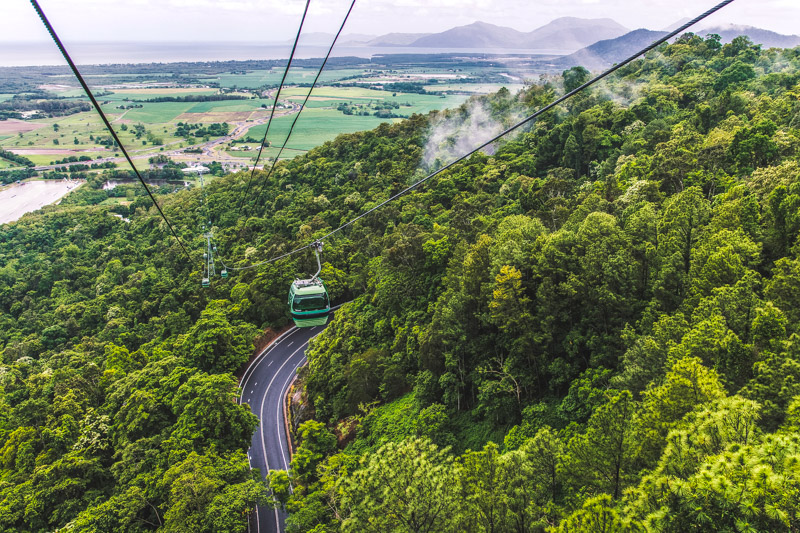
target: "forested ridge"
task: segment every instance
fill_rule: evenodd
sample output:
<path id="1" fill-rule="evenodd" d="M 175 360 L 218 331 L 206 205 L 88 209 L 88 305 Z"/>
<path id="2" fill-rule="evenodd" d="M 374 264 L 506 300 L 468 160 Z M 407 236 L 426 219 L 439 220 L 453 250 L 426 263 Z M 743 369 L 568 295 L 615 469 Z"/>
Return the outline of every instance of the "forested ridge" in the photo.
<path id="1" fill-rule="evenodd" d="M 797 237 L 800 230 L 800 50 L 764 50 L 741 37 L 722 47 L 717 39 L 689 35 L 620 70 L 603 88 L 585 91 L 488 155 L 479 154 L 326 241 L 322 276 L 336 301 L 348 301 L 311 347 L 300 381 L 305 407 L 291 472 L 270 475 L 274 496 L 290 510 L 289 531 L 709 531 L 795 531 L 800 529 L 800 263 Z M 309 253 L 235 274 L 202 291 L 199 253 L 188 262 L 144 196 L 128 207 L 129 223 L 109 215 L 107 208 L 77 205 L 53 206 L 0 229 L 0 404 L 0 531 L 244 531 L 248 509 L 268 496 L 258 474 L 249 470 L 245 451 L 257 422 L 245 406 L 237 406 L 235 372 L 247 361 L 261 329 L 286 325 L 285 293 L 292 278 L 315 269 Z M 573 69 L 512 96 L 505 90 L 456 109 L 338 138 L 277 168 L 260 195 L 247 195 L 240 218 L 237 203 L 247 187 L 248 174 L 232 175 L 200 189 L 160 197 L 164 211 L 193 250 L 202 250 L 201 226 L 208 218 L 225 264 L 242 266 L 284 253 L 338 226 L 425 175 L 430 131 L 468 118 L 475 105 L 504 125 L 587 79 L 585 70 Z"/>

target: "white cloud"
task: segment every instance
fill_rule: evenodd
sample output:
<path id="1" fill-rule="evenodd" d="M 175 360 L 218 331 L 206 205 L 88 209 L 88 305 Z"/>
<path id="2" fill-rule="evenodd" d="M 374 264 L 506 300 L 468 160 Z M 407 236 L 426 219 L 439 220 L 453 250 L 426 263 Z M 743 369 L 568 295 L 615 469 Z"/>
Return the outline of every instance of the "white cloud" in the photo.
<path id="1" fill-rule="evenodd" d="M 42 7 L 64 40 L 226 40 L 273 41 L 290 39 L 296 30 L 306 0 L 40 0 Z M 480 20 L 528 32 L 560 16 L 574 16 L 586 18 L 609 17 L 632 29 L 642 27 L 661 29 L 683 17 L 694 16 L 714 5 L 717 0 L 649 0 L 645 2 L 629 0 L 509 0 L 358 0 L 345 32 L 381 34 L 392 32 L 435 32 Z M 800 20 L 800 2 L 796 0 L 738 0 L 709 19 L 709 24 L 733 23 L 754 25 L 783 33 L 799 33 L 796 21 Z M 47 40 L 47 35 L 29 2 L 3 0 L 3 15 L 0 19 L 0 40 Z M 306 27 L 308 31 L 335 31 L 350 0 L 312 0 Z"/>

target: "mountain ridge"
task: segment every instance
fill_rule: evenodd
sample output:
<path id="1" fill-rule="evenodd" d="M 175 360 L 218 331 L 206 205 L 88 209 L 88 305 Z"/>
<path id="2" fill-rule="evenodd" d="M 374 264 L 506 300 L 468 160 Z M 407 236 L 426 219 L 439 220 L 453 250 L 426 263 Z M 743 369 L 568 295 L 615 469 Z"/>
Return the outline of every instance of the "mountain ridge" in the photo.
<path id="1" fill-rule="evenodd" d="M 727 24 L 727 25 L 707 27 L 697 32 L 698 35 L 705 36 L 711 34 L 715 34 L 720 35 L 722 43 L 727 43 L 741 35 L 746 35 L 756 44 L 760 44 L 768 48 L 774 47 L 783 48 L 791 48 L 800 45 L 800 35 L 787 35 L 756 27 L 747 25 L 743 25 Z"/>
<path id="2" fill-rule="evenodd" d="M 664 31 L 654 31 L 641 28 L 627 33 L 617 38 L 602 40 L 566 56 L 557 59 L 554 63 L 558 67 L 569 68 L 575 66 L 582 66 L 590 70 L 597 70 L 605 68 L 619 62 L 656 40 L 669 33 Z"/>
<path id="3" fill-rule="evenodd" d="M 443 32 L 431 34 L 414 41 L 409 45 L 414 47 L 475 48 L 480 47 L 522 49 L 566 49 L 575 50 L 589 45 L 599 40 L 617 37 L 627 32 L 626 28 L 610 18 L 594 19 L 585 19 L 574 17 L 560 17 L 529 32 L 524 32 L 511 28 L 478 21 L 468 25 L 455 27 Z"/>

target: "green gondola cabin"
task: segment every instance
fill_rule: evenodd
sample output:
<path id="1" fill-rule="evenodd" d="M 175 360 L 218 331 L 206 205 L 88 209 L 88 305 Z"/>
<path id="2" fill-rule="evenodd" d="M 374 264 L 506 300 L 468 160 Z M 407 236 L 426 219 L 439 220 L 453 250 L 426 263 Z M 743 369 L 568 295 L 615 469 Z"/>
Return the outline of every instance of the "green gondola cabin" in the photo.
<path id="1" fill-rule="evenodd" d="M 327 291 L 323 282 L 317 278 L 303 280 L 296 280 L 291 284 L 288 300 L 291 315 L 297 327 L 309 327 L 326 325 L 330 311 L 330 304 Z"/>

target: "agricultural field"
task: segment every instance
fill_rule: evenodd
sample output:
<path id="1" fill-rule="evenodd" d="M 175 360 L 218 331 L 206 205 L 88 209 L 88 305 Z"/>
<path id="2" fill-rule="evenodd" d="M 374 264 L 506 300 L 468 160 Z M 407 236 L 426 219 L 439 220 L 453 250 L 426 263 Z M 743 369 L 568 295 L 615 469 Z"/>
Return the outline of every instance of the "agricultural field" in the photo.
<path id="1" fill-rule="evenodd" d="M 514 94 L 526 86 L 521 83 L 511 83 L 489 83 L 485 84 L 459 83 L 440 83 L 422 86 L 427 91 L 438 91 L 473 95 L 488 94 L 493 93 L 504 87 Z"/>
<path id="2" fill-rule="evenodd" d="M 228 73 L 206 78 L 199 78 L 200 81 L 218 83 L 220 87 L 227 88 L 235 87 L 242 88 L 258 88 L 264 86 L 277 86 L 280 82 L 283 75 L 284 68 L 275 68 L 268 70 L 257 70 L 244 73 Z M 289 73 L 286 81 L 287 85 L 308 84 L 312 83 L 317 73 L 317 69 L 293 67 Z M 358 76 L 364 73 L 364 69 L 350 69 L 327 70 L 321 75 L 319 83 L 323 85 L 354 76 Z"/>
<path id="3" fill-rule="evenodd" d="M 347 116 L 334 109 L 311 108 L 304 111 L 298 120 L 291 138 L 286 147 L 295 150 L 309 150 L 314 147 L 318 146 L 340 134 L 373 129 L 386 120 L 371 116 Z M 276 118 L 270 128 L 269 140 L 273 146 L 264 149 L 263 155 L 270 157 L 276 156 L 279 148 L 285 139 L 294 116 L 285 116 Z M 267 125 L 261 125 L 250 129 L 249 134 L 255 138 L 263 138 Z M 285 152 L 282 157 L 292 157 L 297 154 Z M 257 147 L 253 154 L 257 152 Z"/>
<path id="4" fill-rule="evenodd" d="M 218 90 L 213 88 L 179 88 L 157 87 L 155 88 L 135 88 L 113 89 L 113 93 L 102 98 L 109 100 L 142 100 L 163 97 L 171 97 L 201 95 L 212 95 L 218 93 Z"/>
<path id="5" fill-rule="evenodd" d="M 396 122 L 403 119 L 399 118 L 384 119 L 375 116 L 347 115 L 335 108 L 339 104 L 360 105 L 371 111 L 368 106 L 384 102 L 398 102 L 401 106 L 393 112 L 407 117 L 415 113 L 426 113 L 432 110 L 459 106 L 468 97 L 459 95 L 445 96 L 398 93 L 394 96 L 388 92 L 357 88 L 344 88 L 324 87 L 314 91 L 312 98 L 298 120 L 288 144 L 281 157 L 290 158 L 334 138 L 341 133 L 350 133 L 371 129 L 386 121 Z M 270 128 L 269 140 L 273 146 L 264 149 L 262 156 L 275 157 L 287 134 L 294 116 L 290 115 L 276 118 Z M 290 88 L 285 93 L 288 100 L 301 103 L 307 91 L 303 88 Z M 250 128 L 248 135 L 257 138 L 262 138 L 266 129 L 266 124 Z M 255 156 L 258 150 L 256 145 L 252 151 L 227 151 L 233 157 Z"/>
<path id="6" fill-rule="evenodd" d="M 307 107 L 327 107 L 334 108 L 341 103 L 345 103 L 353 105 L 365 105 L 385 103 L 396 103 L 402 106 L 394 111 L 397 115 L 407 116 L 416 113 L 426 113 L 433 110 L 439 110 L 458 106 L 466 100 L 467 96 L 461 95 L 442 95 L 407 93 L 399 93 L 355 87 L 321 87 L 313 92 Z M 282 93 L 287 99 L 300 104 L 307 93 L 307 88 L 290 88 Z"/>
<path id="7" fill-rule="evenodd" d="M 272 100 L 264 98 L 202 102 L 146 102 L 142 100 L 167 96 L 197 94 L 214 94 L 214 90 L 189 90 L 170 92 L 159 89 L 129 90 L 102 96 L 102 107 L 123 143 L 133 155 L 143 157 L 169 150 L 178 150 L 205 140 L 195 138 L 193 143 L 175 133 L 179 122 L 195 124 L 227 123 L 232 126 L 253 124 L 245 134 L 259 140 L 264 134 Z M 467 96 L 457 95 L 440 96 L 389 92 L 353 87 L 324 87 L 315 90 L 296 126 L 291 141 L 281 158 L 292 157 L 332 139 L 339 134 L 371 129 L 383 122 L 401 120 L 397 118 L 386 119 L 373 116 L 347 115 L 335 108 L 342 103 L 363 108 L 371 113 L 373 105 L 388 102 L 395 102 L 401 106 L 392 112 L 403 116 L 456 106 L 463 102 Z M 0 142 L 2 148 L 13 150 L 30 159 L 37 165 L 51 165 L 71 155 L 99 158 L 118 156 L 119 151 L 99 144 L 100 139 L 108 139 L 108 134 L 97 115 L 92 111 L 69 116 L 7 123 L 9 132 Z M 272 144 L 281 145 L 294 117 L 285 109 L 280 109 L 270 130 Z M 282 100 L 298 104 L 302 102 L 308 89 L 301 87 L 288 87 L 282 95 Z M 235 158 L 248 157 L 256 152 L 227 151 L 223 154 Z M 146 135 L 137 135 L 133 129 L 138 124 L 144 126 Z M 265 156 L 277 156 L 277 148 L 265 149 Z M 141 106 L 128 109 L 118 109 L 132 105 Z"/>
<path id="8" fill-rule="evenodd" d="M 240 69 L 234 68 L 210 74 L 208 70 L 191 68 L 191 64 L 182 64 L 173 72 L 141 72 L 133 69 L 149 66 L 134 66 L 130 72 L 99 72 L 95 69 L 86 75 L 116 133 L 133 158 L 146 167 L 148 158 L 160 154 L 188 163 L 212 161 L 247 164 L 254 158 L 265 131 L 277 86 L 283 74 L 283 67 Z M 290 141 L 280 158 L 292 158 L 341 134 L 371 129 L 384 122 L 394 122 L 411 115 L 458 106 L 473 94 L 484 94 L 498 89 L 496 67 L 456 69 L 415 63 L 406 67 L 332 67 L 324 72 L 295 127 Z M 8 119 L 0 122 L 0 147 L 26 157 L 39 167 L 63 165 L 62 161 L 69 157 L 110 160 L 127 166 L 94 110 L 45 118 Z M 262 156 L 275 157 L 308 90 L 317 72 L 315 67 L 293 66 L 281 94 L 279 105 L 270 132 L 271 147 L 265 148 Z M 47 73 L 37 87 L 64 102 L 89 102 L 71 75 Z M 364 85 L 370 83 L 410 83 L 429 92 L 424 94 L 376 89 Z M 227 124 L 228 136 L 190 133 L 207 131 L 212 124 Z M 486 83 L 470 83 L 489 71 Z M 2 93 L 0 101 L 10 99 L 14 94 Z M 507 85 L 512 91 L 522 85 Z M 180 124 L 192 125 L 188 132 Z M 191 147 L 195 152 L 183 153 Z"/>

